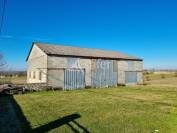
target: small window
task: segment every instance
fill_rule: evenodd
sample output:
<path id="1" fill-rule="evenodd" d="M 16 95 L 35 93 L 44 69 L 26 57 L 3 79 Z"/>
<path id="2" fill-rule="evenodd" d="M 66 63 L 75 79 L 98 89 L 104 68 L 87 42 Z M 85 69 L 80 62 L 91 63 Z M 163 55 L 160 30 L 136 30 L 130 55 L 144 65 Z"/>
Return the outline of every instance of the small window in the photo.
<path id="1" fill-rule="evenodd" d="M 35 72 L 33 72 L 33 79 L 37 78 L 36 77 Z"/>
<path id="2" fill-rule="evenodd" d="M 134 61 L 128 61 L 128 71 L 133 71 L 134 69 Z"/>
<path id="3" fill-rule="evenodd" d="M 70 68 L 78 68 L 79 60 L 78 58 L 67 58 L 67 67 Z"/>
<path id="4" fill-rule="evenodd" d="M 43 79 L 42 78 L 42 73 L 43 72 L 39 71 L 39 80 Z"/>
<path id="5" fill-rule="evenodd" d="M 28 77 L 31 78 L 31 72 L 28 72 Z"/>

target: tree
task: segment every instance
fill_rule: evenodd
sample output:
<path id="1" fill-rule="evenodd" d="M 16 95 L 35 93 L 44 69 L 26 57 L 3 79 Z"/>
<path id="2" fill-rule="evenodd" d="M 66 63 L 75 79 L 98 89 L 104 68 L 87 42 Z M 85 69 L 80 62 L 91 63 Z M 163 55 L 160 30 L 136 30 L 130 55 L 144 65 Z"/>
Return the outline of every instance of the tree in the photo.
<path id="1" fill-rule="evenodd" d="M 6 63 L 4 60 L 3 54 L 1 52 L 0 54 L 0 70 L 1 70 L 5 67 Z"/>

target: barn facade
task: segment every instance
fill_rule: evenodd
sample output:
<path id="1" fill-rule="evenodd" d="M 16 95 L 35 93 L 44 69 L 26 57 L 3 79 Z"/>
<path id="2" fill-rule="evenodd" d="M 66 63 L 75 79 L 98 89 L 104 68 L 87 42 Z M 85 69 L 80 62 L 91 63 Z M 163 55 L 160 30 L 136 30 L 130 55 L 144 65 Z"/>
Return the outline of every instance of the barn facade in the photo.
<path id="1" fill-rule="evenodd" d="M 57 88 L 61 88 L 64 90 L 70 90 L 91 87 L 97 87 L 95 88 L 104 87 L 115 86 L 120 85 L 124 85 L 143 84 L 143 60 L 138 58 L 126 55 L 118 52 L 83 48 L 67 46 L 59 45 L 52 45 L 37 43 L 33 43 L 30 51 L 28 56 L 26 60 L 27 62 L 27 83 L 31 84 L 36 83 L 41 83 Z"/>

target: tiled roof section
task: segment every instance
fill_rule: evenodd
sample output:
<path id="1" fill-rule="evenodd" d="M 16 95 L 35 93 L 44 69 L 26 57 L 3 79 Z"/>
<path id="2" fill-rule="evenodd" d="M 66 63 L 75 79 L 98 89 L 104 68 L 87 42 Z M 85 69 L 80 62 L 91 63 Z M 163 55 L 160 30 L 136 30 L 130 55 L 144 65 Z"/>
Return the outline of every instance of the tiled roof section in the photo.
<path id="1" fill-rule="evenodd" d="M 43 51 L 47 54 L 49 55 L 60 56 L 70 56 L 81 57 L 96 58 L 100 58 L 115 59 L 119 59 L 136 60 L 143 60 L 132 56 L 130 56 L 119 52 L 113 51 L 102 50 L 87 48 L 83 48 L 70 46 L 58 45 L 54 45 L 39 43 L 32 43 L 36 45 Z"/>

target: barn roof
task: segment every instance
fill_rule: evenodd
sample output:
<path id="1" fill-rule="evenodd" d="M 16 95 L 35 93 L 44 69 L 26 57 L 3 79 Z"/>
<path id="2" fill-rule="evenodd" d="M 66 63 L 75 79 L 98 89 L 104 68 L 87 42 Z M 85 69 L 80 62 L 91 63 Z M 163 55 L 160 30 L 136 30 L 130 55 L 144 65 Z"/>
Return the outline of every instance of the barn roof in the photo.
<path id="1" fill-rule="evenodd" d="M 51 56 L 66 56 L 77 57 L 94 58 L 98 58 L 113 59 L 117 59 L 134 60 L 139 60 L 141 61 L 142 59 L 135 57 L 131 56 L 118 52 L 114 51 L 102 50 L 88 48 L 84 48 L 69 46 L 59 45 L 55 45 L 40 43 L 34 43 L 32 44 L 37 46 L 44 52 L 48 55 Z M 28 58 L 27 59 L 28 61 Z"/>

